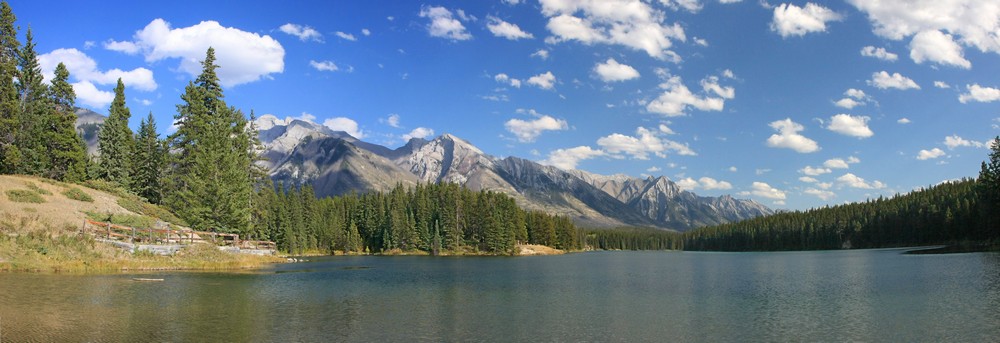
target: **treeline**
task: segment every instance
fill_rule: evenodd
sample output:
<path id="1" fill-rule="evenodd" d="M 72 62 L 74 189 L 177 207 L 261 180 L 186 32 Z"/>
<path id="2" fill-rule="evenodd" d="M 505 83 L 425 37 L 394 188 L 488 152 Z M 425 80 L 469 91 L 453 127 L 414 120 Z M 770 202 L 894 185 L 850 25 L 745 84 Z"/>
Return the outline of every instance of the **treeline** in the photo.
<path id="1" fill-rule="evenodd" d="M 501 193 L 485 191 L 475 192 L 454 184 L 444 183 L 408 187 L 398 186 L 386 193 L 355 194 L 317 199 L 311 186 L 285 188 L 280 185 L 262 189 L 258 196 L 253 221 L 258 224 L 250 236 L 277 241 L 280 249 L 294 253 L 309 251 L 359 253 L 378 253 L 422 251 L 432 253 L 464 254 L 475 253 L 505 255 L 514 254 L 516 243 L 540 244 L 562 249 L 573 250 L 582 249 L 583 235 L 568 218 L 549 215 L 541 212 L 521 210 L 512 198 Z"/>
<path id="2" fill-rule="evenodd" d="M 683 248 L 684 236 L 680 233 L 655 229 L 623 227 L 619 228 L 600 230 L 588 230 L 586 233 L 586 241 L 588 246 L 593 249 L 600 250 L 680 250 Z"/>

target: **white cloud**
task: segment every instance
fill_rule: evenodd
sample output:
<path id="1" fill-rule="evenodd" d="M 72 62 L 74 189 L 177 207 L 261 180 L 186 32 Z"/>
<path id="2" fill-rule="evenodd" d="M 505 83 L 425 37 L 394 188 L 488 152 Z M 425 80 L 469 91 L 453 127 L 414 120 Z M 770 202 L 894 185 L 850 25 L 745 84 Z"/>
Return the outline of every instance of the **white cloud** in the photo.
<path id="1" fill-rule="evenodd" d="M 509 5 L 516 5 L 520 4 L 522 0 L 501 0 L 505 3 Z"/>
<path id="2" fill-rule="evenodd" d="M 177 69 L 195 77 L 203 72 L 201 64 L 209 47 L 215 47 L 216 64 L 222 67 L 216 70 L 221 84 L 227 87 L 256 81 L 262 78 L 268 78 L 270 74 L 284 72 L 284 49 L 278 42 L 269 36 L 244 31 L 230 27 L 224 27 L 215 21 L 203 21 L 198 24 L 183 28 L 171 28 L 170 24 L 162 19 L 155 19 L 144 28 L 135 33 L 133 43 L 140 47 L 146 61 L 150 63 L 178 57 L 181 61 Z"/>
<path id="3" fill-rule="evenodd" d="M 629 80 L 639 78 L 640 76 L 639 72 L 634 68 L 625 64 L 621 64 L 612 58 L 608 58 L 606 62 L 596 64 L 593 70 L 604 82 L 616 82 Z"/>
<path id="4" fill-rule="evenodd" d="M 134 55 L 140 52 L 140 47 L 133 42 L 127 41 L 119 41 L 109 40 L 104 43 L 104 48 L 108 50 L 120 52 L 130 55 Z"/>
<path id="5" fill-rule="evenodd" d="M 407 134 L 405 134 L 401 137 L 406 141 L 408 141 L 414 138 L 418 138 L 423 139 L 429 136 L 434 136 L 434 130 L 429 128 L 421 127 L 417 127 Z"/>
<path id="6" fill-rule="evenodd" d="M 565 120 L 561 119 L 557 119 L 548 115 L 543 115 L 533 120 L 510 119 L 504 125 L 507 130 L 515 135 L 520 142 L 532 142 L 545 131 L 552 131 L 567 130 L 569 126 Z"/>
<path id="7" fill-rule="evenodd" d="M 799 170 L 800 173 L 810 176 L 818 176 L 824 174 L 831 173 L 832 171 L 831 169 L 827 168 L 821 168 L 809 166 L 807 166 Z"/>
<path id="8" fill-rule="evenodd" d="M 959 95 L 959 101 L 964 104 L 970 101 L 985 102 L 991 102 L 1000 100 L 1000 89 L 989 87 L 983 87 L 978 84 L 971 85 L 966 85 L 968 92 Z"/>
<path id="9" fill-rule="evenodd" d="M 423 6 L 419 14 L 420 18 L 427 18 L 432 21 L 427 27 L 429 34 L 433 37 L 445 38 L 457 41 L 472 39 L 472 35 L 468 32 L 460 20 L 455 18 L 450 10 L 439 6 L 431 7 Z M 464 16 L 464 12 L 461 12 L 460 18 Z"/>
<path id="10" fill-rule="evenodd" d="M 851 109 L 857 106 L 862 105 L 863 105 L 863 102 L 859 102 L 853 99 L 849 98 L 843 98 L 835 102 L 835 105 L 846 109 Z"/>
<path id="11" fill-rule="evenodd" d="M 815 196 L 824 201 L 829 200 L 837 196 L 831 191 L 826 190 L 822 190 L 814 188 L 808 188 L 802 192 L 805 194 Z"/>
<path id="12" fill-rule="evenodd" d="M 699 185 L 699 181 L 689 177 L 678 180 L 675 182 L 679 188 L 689 191 L 697 189 Z"/>
<path id="13" fill-rule="evenodd" d="M 324 121 L 323 125 L 335 131 L 343 131 L 357 139 L 361 139 L 365 137 L 364 132 L 360 130 L 357 122 L 351 119 L 343 117 L 336 117 Z"/>
<path id="14" fill-rule="evenodd" d="M 968 140 L 961 137 L 957 135 L 946 136 L 944 143 L 948 148 L 949 150 L 953 150 L 957 147 L 968 147 L 981 148 L 985 148 L 989 145 L 987 143 Z"/>
<path id="15" fill-rule="evenodd" d="M 948 40 L 970 47 L 974 47 L 984 52 L 1000 53 L 1000 40 L 996 39 L 1000 28 L 1000 4 L 995 1 L 969 0 L 900 0 L 886 1 L 848 0 L 851 4 L 867 15 L 873 26 L 874 34 L 893 40 L 901 40 L 907 37 L 918 35 L 922 32 L 931 31 L 949 32 L 953 37 Z M 956 59 L 952 62 L 964 63 Z"/>
<path id="16" fill-rule="evenodd" d="M 944 151 L 938 148 L 934 148 L 930 150 L 920 150 L 917 156 L 917 160 L 922 160 L 935 159 L 947 155 Z"/>
<path id="17" fill-rule="evenodd" d="M 390 127 L 399 128 L 400 128 L 400 116 L 397 114 L 390 114 L 385 121 Z"/>
<path id="18" fill-rule="evenodd" d="M 334 34 L 341 38 L 350 41 L 357 41 L 357 38 L 352 34 L 347 33 L 339 31 L 338 31 Z"/>
<path id="19" fill-rule="evenodd" d="M 494 76 L 495 81 L 502 83 L 508 84 L 513 87 L 517 88 L 521 88 L 521 80 L 509 77 L 506 73 L 499 73 Z"/>
<path id="20" fill-rule="evenodd" d="M 81 85 L 81 87 L 92 87 L 96 90 L 94 84 L 101 85 L 116 85 L 120 77 L 126 86 L 143 91 L 151 91 L 156 90 L 158 86 L 151 70 L 144 68 L 137 68 L 130 71 L 124 71 L 116 68 L 106 71 L 99 70 L 96 61 L 84 53 L 76 49 L 57 49 L 48 53 L 39 55 L 37 59 L 45 80 L 52 80 L 54 76 L 54 71 L 59 63 L 63 63 L 73 79 L 80 81 L 87 81 L 89 86 Z M 96 102 L 103 97 L 98 96 L 92 99 Z M 89 92 L 86 94 L 95 95 L 99 93 Z"/>
<path id="21" fill-rule="evenodd" d="M 704 47 L 710 46 L 706 39 L 694 37 L 696 38 L 693 38 L 693 42 L 697 45 Z"/>
<path id="22" fill-rule="evenodd" d="M 558 149 L 549 153 L 548 159 L 539 162 L 544 164 L 553 166 L 565 170 L 574 170 L 580 161 L 590 159 L 597 157 L 604 156 L 605 152 L 593 149 L 588 146 L 579 146 L 574 148 L 564 149 Z"/>
<path id="23" fill-rule="evenodd" d="M 775 200 L 782 200 L 786 199 L 786 193 L 778 189 L 774 188 L 768 184 L 763 182 L 752 182 L 752 190 L 750 194 L 757 196 Z"/>
<path id="24" fill-rule="evenodd" d="M 898 73 L 889 74 L 885 71 L 873 73 L 872 79 L 868 81 L 868 84 L 881 89 L 886 89 L 893 88 L 902 90 L 911 89 L 920 89 L 920 86 L 910 79 Z"/>
<path id="25" fill-rule="evenodd" d="M 951 88 L 950 87 L 950 85 L 945 82 L 941 81 L 934 81 L 934 86 L 938 88 L 945 89 Z"/>
<path id="26" fill-rule="evenodd" d="M 799 181 L 807 183 L 817 183 L 820 182 L 816 179 L 812 177 L 807 176 L 803 176 L 798 178 Z"/>
<path id="27" fill-rule="evenodd" d="M 902 124 L 907 124 L 911 123 L 911 120 L 907 118 L 903 117 L 905 118 L 898 119 L 897 122 L 897 123 Z"/>
<path id="28" fill-rule="evenodd" d="M 826 32 L 826 22 L 843 20 L 841 15 L 829 9 L 813 3 L 808 3 L 803 7 L 799 7 L 792 4 L 781 4 L 774 8 L 773 18 L 770 27 L 772 31 L 779 33 L 782 37 L 797 36 L 802 36 L 808 33 L 815 32 Z"/>
<path id="29" fill-rule="evenodd" d="M 738 168 L 734 166 L 732 166 L 727 169 L 731 172 L 737 172 L 738 170 Z"/>
<path id="30" fill-rule="evenodd" d="M 875 181 L 870 183 L 864 179 L 854 174 L 850 173 L 846 173 L 836 179 L 839 184 L 843 186 L 847 186 L 852 188 L 865 189 L 881 189 L 886 187 L 886 185 L 879 181 Z"/>
<path id="31" fill-rule="evenodd" d="M 873 46 L 864 46 L 860 52 L 862 56 L 869 57 L 874 57 L 881 60 L 893 62 L 898 59 L 898 55 L 893 53 L 888 52 L 885 48 L 879 47 L 877 48 Z"/>
<path id="32" fill-rule="evenodd" d="M 665 124 L 660 124 L 658 127 L 660 131 L 661 132 L 668 135 L 673 135 L 677 133 L 670 128 L 670 127 Z"/>
<path id="33" fill-rule="evenodd" d="M 114 95 L 112 92 L 98 90 L 90 81 L 81 81 L 72 84 L 74 91 L 79 102 L 87 106 L 94 108 L 105 108 L 113 101 Z"/>
<path id="34" fill-rule="evenodd" d="M 323 41 L 321 33 L 311 27 L 291 23 L 287 23 L 278 28 L 281 32 L 298 37 L 302 41 L 313 40 L 311 41 L 321 42 Z"/>
<path id="35" fill-rule="evenodd" d="M 845 135 L 861 138 L 867 138 L 873 136 L 874 134 L 868 126 L 869 117 L 865 116 L 854 116 L 846 114 L 837 114 L 830 118 L 830 123 L 826 128 L 830 130 Z"/>
<path id="36" fill-rule="evenodd" d="M 867 95 L 862 91 L 857 89 L 851 88 L 844 92 L 845 97 L 835 102 L 836 106 L 848 109 L 865 104 L 865 100 L 867 99 Z"/>
<path id="37" fill-rule="evenodd" d="M 487 19 L 489 22 L 487 25 L 488 30 L 495 36 L 505 38 L 509 40 L 530 39 L 535 37 L 531 34 L 524 31 L 515 24 L 510 23 L 493 16 L 488 16 Z"/>
<path id="38" fill-rule="evenodd" d="M 88 40 L 84 42 L 83 47 L 85 50 L 87 49 L 94 48 L 92 47 L 96 46 L 96 42 Z"/>
<path id="39" fill-rule="evenodd" d="M 646 171 L 651 173 L 656 172 L 658 172 L 662 170 L 661 168 L 654 166 L 647 168 Z"/>
<path id="40" fill-rule="evenodd" d="M 855 99 L 862 100 L 866 98 L 868 96 L 861 90 L 860 90 L 852 88 L 845 91 L 844 95 Z"/>
<path id="41" fill-rule="evenodd" d="M 804 130 L 803 126 L 797 123 L 793 122 L 789 117 L 784 120 L 774 121 L 768 125 L 779 133 L 770 136 L 767 140 L 767 146 L 777 148 L 788 148 L 800 153 L 812 153 L 821 149 L 816 142 L 798 133 Z"/>
<path id="42" fill-rule="evenodd" d="M 828 168 L 837 169 L 845 169 L 849 168 L 849 164 L 845 160 L 838 158 L 833 158 L 835 159 L 830 159 L 824 162 L 824 167 Z"/>
<path id="43" fill-rule="evenodd" d="M 542 14 L 549 18 L 547 28 L 553 35 L 545 41 L 555 43 L 574 40 L 584 44 L 601 44 L 620 45 L 645 52 L 651 57 L 667 61 L 680 62 L 680 57 L 671 50 L 673 40 L 685 41 L 686 37 L 683 28 L 678 24 L 669 25 L 665 23 L 666 16 L 663 11 L 659 10 L 640 0 L 582 0 L 576 1 L 554 0 L 541 0 Z"/>
<path id="44" fill-rule="evenodd" d="M 659 0 L 661 4 L 668 7 L 675 11 L 682 9 L 686 10 L 693 13 L 702 10 L 702 5 L 699 0 Z"/>
<path id="45" fill-rule="evenodd" d="M 708 177 L 702 177 L 696 180 L 689 177 L 677 181 L 676 184 L 681 188 L 685 190 L 694 190 L 699 188 L 707 190 L 725 190 L 732 189 L 731 183 L 725 181 L 721 181 Z"/>
<path id="46" fill-rule="evenodd" d="M 709 95 L 699 96 L 692 93 L 688 87 L 683 84 L 680 76 L 670 76 L 665 82 L 661 83 L 659 87 L 664 90 L 658 97 L 647 104 L 646 108 L 649 112 L 661 114 L 668 116 L 680 116 L 685 114 L 686 110 L 690 107 L 703 111 L 720 111 L 724 109 L 725 99 L 731 99 L 735 94 L 735 90 L 731 87 L 722 87 L 718 85 L 718 77 L 709 77 L 702 80 L 701 84 L 705 93 L 714 92 L 718 97 L 713 97 Z"/>
<path id="47" fill-rule="evenodd" d="M 549 70 L 548 72 L 530 77 L 527 81 L 528 84 L 537 86 L 539 88 L 548 90 L 553 88 L 556 80 L 555 76 Z"/>
<path id="48" fill-rule="evenodd" d="M 649 159 L 649 154 L 653 154 L 661 158 L 666 157 L 666 152 L 673 151 L 680 155 L 693 156 L 697 154 L 686 145 L 658 137 L 655 131 L 647 129 L 639 126 L 636 130 L 637 137 L 615 133 L 598 139 L 597 144 L 602 147 L 604 151 L 616 155 L 624 153 L 636 159 L 645 160 Z"/>
<path id="49" fill-rule="evenodd" d="M 369 36 L 371 35 L 371 31 L 369 29 L 365 28 L 364 27 L 361 31 L 361 33 L 365 36 Z"/>
<path id="50" fill-rule="evenodd" d="M 330 61 L 320 61 L 318 62 L 314 60 L 309 61 L 310 66 L 319 71 L 335 71 L 339 70 L 338 66 L 334 62 Z"/>
<path id="51" fill-rule="evenodd" d="M 537 57 L 543 59 L 541 60 L 546 60 L 548 59 L 550 55 L 549 51 L 542 49 L 540 49 L 530 55 L 532 57 Z"/>
<path id="52" fill-rule="evenodd" d="M 925 61 L 967 69 L 971 69 L 971 62 L 964 58 L 963 49 L 953 39 L 952 35 L 945 34 L 937 30 L 928 30 L 915 34 L 910 43 L 910 57 L 915 63 L 920 64 Z"/>

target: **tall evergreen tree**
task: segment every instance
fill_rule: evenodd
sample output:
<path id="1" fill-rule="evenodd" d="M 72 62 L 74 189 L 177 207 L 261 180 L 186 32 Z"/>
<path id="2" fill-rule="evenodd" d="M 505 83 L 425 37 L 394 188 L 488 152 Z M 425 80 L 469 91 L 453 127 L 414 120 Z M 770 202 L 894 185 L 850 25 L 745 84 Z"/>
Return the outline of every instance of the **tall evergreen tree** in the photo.
<path id="1" fill-rule="evenodd" d="M 50 111 L 51 107 L 48 96 L 48 88 L 43 82 L 43 76 L 37 58 L 32 32 L 30 27 L 27 32 L 27 39 L 19 54 L 19 71 L 16 86 L 19 98 L 18 119 L 18 130 L 15 136 L 15 142 L 22 156 L 22 163 L 15 171 L 23 174 L 40 175 L 51 167 L 51 162 L 45 148 L 45 130 L 50 124 Z"/>
<path id="2" fill-rule="evenodd" d="M 0 173 L 14 173 L 19 169 L 22 159 L 20 151 L 15 143 L 15 136 L 19 129 L 20 105 L 15 81 L 18 76 L 18 66 L 20 46 L 17 36 L 18 29 L 15 25 L 16 17 L 7 1 L 1 1 L 0 6 Z"/>
<path id="3" fill-rule="evenodd" d="M 230 232 L 246 232 L 250 230 L 251 204 L 254 187 L 251 168 L 254 160 L 252 156 L 253 142 L 244 113 L 234 108 L 228 107 L 223 99 L 223 91 L 216 73 L 214 49 L 209 48 L 202 64 L 203 70 L 196 80 L 187 86 L 176 116 L 178 131 L 170 137 L 170 150 L 177 152 L 172 158 L 172 168 L 169 186 L 173 190 L 167 199 L 168 205 L 174 209 L 191 224 L 202 229 Z"/>
<path id="4" fill-rule="evenodd" d="M 985 235 L 993 237 L 1000 237 L 1000 135 L 990 143 L 990 151 L 988 160 L 982 163 L 978 181 L 978 189 L 981 200 L 981 210 L 986 220 L 986 230 Z"/>
<path id="5" fill-rule="evenodd" d="M 133 134 L 128 125 L 131 114 L 129 109 L 126 105 L 126 101 L 124 93 L 124 84 L 119 77 L 115 91 L 115 96 L 109 110 L 109 114 L 98 136 L 100 155 L 100 173 L 102 178 L 127 188 L 131 187 L 131 173 L 132 151 L 134 147 Z"/>
<path id="6" fill-rule="evenodd" d="M 161 203 L 161 175 L 164 168 L 164 147 L 156 131 L 156 124 L 151 111 L 146 118 L 142 120 L 138 133 L 135 138 L 134 159 L 132 165 L 132 188 L 138 195 L 143 197 L 152 203 Z"/>
<path id="7" fill-rule="evenodd" d="M 51 102 L 52 106 L 51 113 L 50 126 L 46 131 L 47 136 L 46 147 L 51 157 L 52 164 L 45 176 L 55 179 L 74 182 L 86 179 L 87 158 L 84 144 L 81 138 L 76 132 L 75 125 L 77 118 L 75 112 L 75 95 L 72 85 L 68 82 L 69 72 L 63 63 L 59 63 L 55 70 L 55 77 L 50 88 Z"/>

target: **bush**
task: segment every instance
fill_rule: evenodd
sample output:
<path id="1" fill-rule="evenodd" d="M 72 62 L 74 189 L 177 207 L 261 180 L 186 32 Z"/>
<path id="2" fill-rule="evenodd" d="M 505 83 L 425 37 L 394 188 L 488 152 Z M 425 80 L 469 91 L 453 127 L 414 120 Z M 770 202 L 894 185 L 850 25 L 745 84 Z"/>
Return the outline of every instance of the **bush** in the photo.
<path id="1" fill-rule="evenodd" d="M 70 199 L 86 202 L 94 202 L 94 198 L 82 190 L 76 187 L 74 187 L 65 190 L 61 193 Z"/>
<path id="2" fill-rule="evenodd" d="M 44 203 L 45 199 L 41 197 L 41 195 L 34 191 L 30 190 L 7 190 L 6 193 L 9 199 L 14 202 L 29 203 Z"/>
<path id="3" fill-rule="evenodd" d="M 53 194 L 49 191 L 41 188 L 37 185 L 31 182 L 25 182 L 26 186 L 31 190 L 41 195 L 51 195 Z"/>
<path id="4" fill-rule="evenodd" d="M 91 188 L 109 193 L 120 197 L 124 197 L 131 196 L 135 197 L 135 195 L 131 193 L 118 184 L 104 180 L 87 180 L 83 185 Z"/>
<path id="5" fill-rule="evenodd" d="M 120 197 L 117 202 L 120 206 L 132 212 L 141 214 L 155 218 L 178 225 L 187 226 L 185 222 L 169 211 L 160 206 L 144 202 L 138 196 L 126 196 L 124 197 Z"/>

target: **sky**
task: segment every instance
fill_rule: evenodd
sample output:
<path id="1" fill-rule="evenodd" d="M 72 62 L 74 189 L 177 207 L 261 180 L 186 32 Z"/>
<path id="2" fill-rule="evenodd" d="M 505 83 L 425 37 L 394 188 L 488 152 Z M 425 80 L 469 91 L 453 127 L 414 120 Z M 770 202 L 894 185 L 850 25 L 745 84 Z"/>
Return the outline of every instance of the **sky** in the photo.
<path id="1" fill-rule="evenodd" d="M 429 139 L 449 132 L 498 157 L 516 156 L 567 169 L 642 177 L 663 175 L 700 195 L 731 194 L 780 209 L 805 209 L 893 195 L 964 177 L 975 177 L 988 152 L 988 142 L 1000 133 L 1000 2 L 984 0 L 849 0 L 845 1 L 663 0 L 303 1 L 14 1 L 10 2 L 22 31 L 32 29 L 43 69 L 48 75 L 60 61 L 69 67 L 78 105 L 106 115 L 118 77 L 124 80 L 133 129 L 151 112 L 162 135 L 169 134 L 183 88 L 197 75 L 207 47 L 215 47 L 227 104 L 254 114 L 307 120 L 349 133 L 368 142 L 397 147 L 414 137 Z"/>

